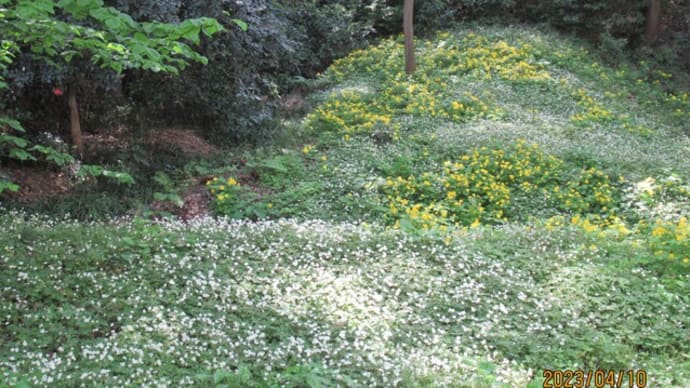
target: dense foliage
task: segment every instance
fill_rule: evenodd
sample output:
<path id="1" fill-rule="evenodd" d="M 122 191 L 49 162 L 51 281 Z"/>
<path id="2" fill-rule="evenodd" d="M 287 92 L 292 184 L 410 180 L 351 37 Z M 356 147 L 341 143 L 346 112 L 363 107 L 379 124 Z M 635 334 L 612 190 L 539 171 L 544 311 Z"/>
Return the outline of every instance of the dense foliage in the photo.
<path id="1" fill-rule="evenodd" d="M 528 28 L 474 27 L 441 32 L 419 40 L 420 65 L 413 76 L 404 74 L 401 38 L 394 37 L 335 61 L 315 83 L 325 88 L 307 97 L 313 107 L 305 116 L 284 117 L 285 136 L 262 147 L 226 149 L 203 160 L 192 160 L 175 149 L 133 147 L 118 155 L 143 171 L 159 169 L 139 190 L 155 191 L 156 200 L 187 206 L 186 187 L 209 200 L 212 217 L 185 221 L 171 220 L 165 210 L 138 207 L 138 216 L 112 219 L 111 206 L 130 196 L 108 191 L 47 200 L 46 212 L 100 212 L 111 218 L 106 222 L 88 222 L 0 209 L 0 386 L 52 385 L 337 386 L 541 387 L 544 369 L 645 370 L 650 386 L 690 386 L 690 315 L 690 171 L 688 123 L 690 96 L 676 86 L 676 76 L 639 61 L 608 66 L 579 42 Z"/>
<path id="2" fill-rule="evenodd" d="M 58 3 L 51 1 L 20 1 L 15 4 L 5 1 L 0 2 L 0 32 L 3 38 L 0 50 L 0 89 L 7 89 L 11 99 L 16 98 L 16 88 L 9 88 L 5 80 L 7 68 L 12 65 L 17 54 L 23 54 L 40 64 L 54 68 L 62 78 L 61 83 L 68 85 L 75 111 L 77 89 L 82 87 L 85 69 L 107 68 L 117 73 L 129 68 L 138 68 L 155 72 L 176 73 L 191 61 L 206 62 L 206 58 L 192 49 L 187 42 L 198 43 L 201 32 L 209 37 L 222 29 L 216 20 L 208 18 L 187 20 L 177 25 L 158 23 L 137 23 L 130 16 L 110 7 L 104 7 L 102 1 L 96 0 L 79 2 L 64 0 Z M 60 152 L 49 146 L 37 145 L 29 148 L 30 142 L 23 137 L 24 129 L 18 121 L 4 116 L 5 106 L 0 106 L 0 158 L 8 158 L 22 161 L 38 159 L 32 153 L 39 154 L 47 160 L 60 165 L 73 161 L 71 156 Z M 131 183 L 131 177 L 94 166 L 82 169 L 89 175 L 106 175 Z M 0 176 L 0 193 L 6 189 L 16 191 L 18 187 L 5 177 Z M 63 91 L 59 86 L 51 89 L 55 97 L 63 96 Z M 81 149 L 81 132 L 78 141 L 72 131 L 72 139 Z M 72 125 L 78 124 L 72 116 Z"/>
<path id="3" fill-rule="evenodd" d="M 179 0 L 133 2 L 126 0 L 114 0 L 107 3 L 131 15 L 133 20 L 178 23 L 186 19 L 207 16 L 218 20 L 230 30 L 213 42 L 202 39 L 201 54 L 210 59 L 207 67 L 193 66 L 179 77 L 128 71 L 123 79 L 112 72 L 101 71 L 88 61 L 73 63 L 86 78 L 82 91 L 90 102 L 82 108 L 87 130 L 96 131 L 128 123 L 140 129 L 159 126 L 184 125 L 200 128 L 216 140 L 227 143 L 250 140 L 265 140 L 276 135 L 275 117 L 279 107 L 279 96 L 291 89 L 303 87 L 300 76 L 311 76 L 354 49 L 366 47 L 372 39 L 399 32 L 401 27 L 401 3 L 388 0 L 351 1 L 347 0 L 328 1 L 254 0 L 242 2 Z M 641 45 L 645 27 L 647 1 L 562 0 L 547 2 L 528 0 L 418 0 L 416 4 L 416 28 L 423 34 L 461 22 L 488 19 L 501 22 L 546 23 L 563 31 L 577 33 L 604 47 L 611 58 L 619 58 L 638 48 L 638 53 L 681 71 L 688 69 L 690 54 L 687 49 L 688 33 L 687 6 L 680 2 L 664 2 L 663 32 L 657 42 L 664 45 L 652 48 Z M 2 96 L 8 107 L 22 114 L 31 132 L 49 129 L 56 132 L 65 126 L 64 108 L 48 92 L 54 85 L 64 83 L 68 73 L 22 53 L 8 72 L 13 91 Z M 245 33 L 232 24 L 233 17 L 244 20 L 252 27 Z"/>

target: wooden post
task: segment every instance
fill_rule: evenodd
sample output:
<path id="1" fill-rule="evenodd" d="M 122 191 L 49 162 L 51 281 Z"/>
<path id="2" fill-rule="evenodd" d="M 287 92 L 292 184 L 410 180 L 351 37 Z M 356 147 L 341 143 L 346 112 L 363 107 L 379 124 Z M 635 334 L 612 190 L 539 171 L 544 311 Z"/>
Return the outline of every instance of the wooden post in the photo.
<path id="1" fill-rule="evenodd" d="M 645 36 L 645 43 L 650 44 L 654 42 L 657 38 L 659 31 L 660 27 L 661 11 L 661 0 L 649 0 L 649 7 L 647 15 L 647 20 Z"/>
<path id="2" fill-rule="evenodd" d="M 82 156 L 84 149 L 82 135 L 80 124 L 80 118 L 79 114 L 76 93 L 77 95 L 77 82 L 72 82 L 68 88 L 68 104 L 70 112 L 70 131 L 72 143 L 76 149 L 79 156 Z"/>
<path id="3" fill-rule="evenodd" d="M 404 0 L 403 24 L 403 28 L 405 40 L 405 68 L 407 74 L 412 74 L 416 71 L 416 66 L 414 42 L 413 22 L 414 4 L 414 0 Z"/>

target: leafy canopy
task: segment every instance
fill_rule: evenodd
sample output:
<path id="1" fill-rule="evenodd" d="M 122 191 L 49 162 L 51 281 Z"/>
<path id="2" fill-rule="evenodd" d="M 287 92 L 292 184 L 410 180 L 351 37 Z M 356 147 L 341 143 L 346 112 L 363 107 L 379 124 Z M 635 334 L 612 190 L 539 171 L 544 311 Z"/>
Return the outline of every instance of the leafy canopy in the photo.
<path id="1" fill-rule="evenodd" d="M 57 2 L 50 0 L 0 0 L 0 89 L 9 87 L 3 76 L 18 52 L 28 52 L 40 60 L 56 66 L 68 66 L 74 58 L 84 58 L 103 68 L 121 72 L 126 69 L 139 68 L 156 72 L 161 71 L 176 74 L 191 62 L 207 63 L 207 59 L 192 48 L 189 44 L 199 44 L 202 33 L 209 37 L 223 30 L 223 26 L 214 19 L 205 17 L 186 20 L 178 24 L 151 22 L 137 22 L 128 15 L 112 7 L 106 7 L 102 0 L 62 0 Z M 18 160 L 36 160 L 29 151 L 41 153 L 50 161 L 69 161 L 68 156 L 60 156 L 45 147 L 29 147 L 29 142 L 20 136 L 25 131 L 17 120 L 0 116 L 0 154 Z M 6 189 L 15 190 L 19 187 L 0 177 L 0 192 Z M 248 28 L 244 22 L 234 19 L 234 23 L 244 30 Z M 16 136 L 8 134 L 13 131 Z"/>
<path id="2" fill-rule="evenodd" d="M 186 20 L 178 24 L 151 22 L 137 22 L 128 15 L 112 7 L 105 7 L 102 0 L 62 0 L 58 2 L 46 0 L 31 1 L 25 0 L 14 1 L 0 0 L 0 33 L 3 37 L 2 48 L 6 55 L 0 54 L 7 64 L 8 53 L 19 50 L 27 50 L 51 63 L 61 60 L 68 64 L 74 57 L 87 57 L 95 64 L 120 72 L 127 68 L 141 68 L 148 70 L 176 73 L 191 61 L 206 63 L 207 59 L 191 48 L 189 43 L 199 44 L 201 33 L 209 37 L 224 29 L 217 20 L 210 18 L 201 18 Z M 234 22 L 246 29 L 239 20 Z"/>

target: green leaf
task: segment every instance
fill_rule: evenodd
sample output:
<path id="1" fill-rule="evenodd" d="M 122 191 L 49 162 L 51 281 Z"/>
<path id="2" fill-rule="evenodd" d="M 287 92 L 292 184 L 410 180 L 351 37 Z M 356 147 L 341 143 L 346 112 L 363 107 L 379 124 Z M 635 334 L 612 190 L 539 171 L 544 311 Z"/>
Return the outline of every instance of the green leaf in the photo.
<path id="1" fill-rule="evenodd" d="M 34 161 L 37 159 L 25 150 L 20 148 L 12 148 L 9 153 L 9 157 L 15 159 L 24 161 L 26 160 L 30 160 Z"/>
<path id="2" fill-rule="evenodd" d="M 68 51 L 64 51 L 61 53 L 60 54 L 67 63 L 70 63 L 73 58 L 77 53 L 76 51 L 70 50 Z"/>
<path id="3" fill-rule="evenodd" d="M 494 374 L 496 370 L 496 365 L 491 362 L 483 361 L 478 363 L 478 370 L 481 371 L 485 372 L 490 375 Z"/>
<path id="4" fill-rule="evenodd" d="M 189 19 L 180 25 L 179 33 L 180 37 L 188 40 L 196 44 L 200 42 L 199 34 L 200 32 L 200 26 L 192 23 Z"/>
<path id="5" fill-rule="evenodd" d="M 58 4 L 58 6 L 64 9 L 78 19 L 82 19 L 89 15 L 92 10 L 99 8 L 103 6 L 103 2 L 100 0 L 61 0 Z"/>
<path id="6" fill-rule="evenodd" d="M 122 25 L 121 21 L 119 19 L 115 18 L 108 18 L 103 21 L 106 26 L 107 27 L 112 30 L 116 30 L 115 31 L 119 30 Z"/>
<path id="7" fill-rule="evenodd" d="M 220 28 L 222 28 L 214 19 L 212 23 L 206 23 L 202 28 L 203 33 L 207 36 L 210 37 L 222 29 Z"/>
<path id="8" fill-rule="evenodd" d="M 238 26 L 242 31 L 247 31 L 249 26 L 248 25 L 245 21 L 238 19 L 231 19 L 231 22 Z"/>
<path id="9" fill-rule="evenodd" d="M 288 171 L 284 164 L 278 159 L 274 158 L 269 159 L 256 163 L 249 163 L 248 166 L 251 167 L 257 167 L 264 168 L 278 172 L 283 173 L 287 173 Z"/>
<path id="10" fill-rule="evenodd" d="M 0 193 L 1 193 L 6 190 L 10 191 L 15 192 L 19 190 L 20 186 L 10 181 L 0 179 Z"/>
<path id="11" fill-rule="evenodd" d="M 30 151 L 35 151 L 40 153 L 45 156 L 46 160 L 54 163 L 59 166 L 61 166 L 74 161 L 74 159 L 71 155 L 66 153 L 60 152 L 50 147 L 39 145 L 35 145 L 28 150 Z"/>
<path id="12" fill-rule="evenodd" d="M 57 1 L 39 0 L 1 0 L 13 5 L 8 9 L 0 10 L 0 18 L 11 17 L 14 22 L 0 26 L 4 40 L 0 41 L 0 73 L 4 73 L 8 65 L 12 63 L 13 53 L 20 51 L 17 43 L 21 43 L 25 51 L 32 53 L 45 63 L 61 66 L 72 61 L 75 56 L 83 56 L 96 65 L 120 72 L 130 68 L 139 68 L 176 74 L 188 65 L 188 60 L 207 64 L 207 59 L 187 46 L 184 42 L 199 44 L 201 31 L 209 37 L 223 30 L 223 26 L 213 18 L 188 19 L 178 24 L 137 22 L 130 16 L 111 7 L 104 7 L 104 0 L 61 0 Z M 65 21 L 54 16 L 56 8 L 62 15 L 73 16 Z M 88 26 L 73 21 L 87 18 L 91 21 Z M 7 88 L 7 83 L 0 75 L 0 88 Z M 10 126 L 21 128 L 14 120 Z"/>
<path id="13" fill-rule="evenodd" d="M 18 1 L 15 10 L 17 16 L 21 19 L 47 19 L 49 16 L 54 14 L 54 1 L 38 0 L 39 1 L 34 0 L 32 1 Z"/>
<path id="14" fill-rule="evenodd" d="M 214 372 L 213 377 L 214 384 L 219 384 L 224 380 L 229 377 L 233 377 L 234 375 L 233 373 L 228 371 L 222 370 L 216 370 L 218 371 Z"/>
<path id="15" fill-rule="evenodd" d="M 3 135 L 0 135 L 0 144 L 6 143 L 7 144 L 13 144 L 15 147 L 24 148 L 28 145 L 28 141 L 27 140 L 20 137 L 5 134 L 1 134 Z"/>
<path id="16" fill-rule="evenodd" d="M 89 15 L 95 19 L 99 21 L 104 22 L 111 16 L 111 12 L 107 9 L 103 8 L 99 8 L 97 9 L 93 9 L 89 11 Z"/>
<path id="17" fill-rule="evenodd" d="M 400 228 L 403 232 L 410 233 L 415 231 L 416 229 L 412 223 L 407 219 L 404 218 L 400 220 Z"/>
<path id="18" fill-rule="evenodd" d="M 168 175 L 164 171 L 159 171 L 155 173 L 154 177 L 154 181 L 160 185 L 165 188 L 168 188 L 172 186 L 172 181 Z"/>
<path id="19" fill-rule="evenodd" d="M 130 174 L 122 172 L 119 172 L 107 170 L 103 170 L 102 173 L 103 176 L 114 179 L 117 183 L 126 184 L 130 184 L 130 185 L 135 183 L 134 179 Z"/>
<path id="20" fill-rule="evenodd" d="M 252 374 L 251 371 L 247 365 L 241 364 L 236 373 L 239 377 L 241 383 L 245 383 L 245 384 L 250 382 L 252 378 Z"/>
<path id="21" fill-rule="evenodd" d="M 149 41 L 149 39 L 144 33 L 140 32 L 136 32 L 134 35 L 134 39 L 140 42 L 145 43 Z"/>
<path id="22" fill-rule="evenodd" d="M 95 177 L 100 175 L 102 173 L 103 169 L 102 167 L 93 165 L 82 165 L 79 170 L 78 175 L 79 177 L 91 176 Z"/>
<path id="23" fill-rule="evenodd" d="M 8 126 L 13 129 L 20 132 L 25 132 L 25 130 L 21 125 L 19 121 L 10 118 L 4 117 L 0 117 L 0 127 L 4 126 Z"/>

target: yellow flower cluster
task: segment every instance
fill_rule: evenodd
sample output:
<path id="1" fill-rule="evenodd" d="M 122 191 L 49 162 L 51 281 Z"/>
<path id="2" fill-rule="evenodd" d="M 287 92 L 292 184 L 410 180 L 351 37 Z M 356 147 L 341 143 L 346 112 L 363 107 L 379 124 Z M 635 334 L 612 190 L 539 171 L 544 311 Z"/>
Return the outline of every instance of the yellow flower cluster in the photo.
<path id="1" fill-rule="evenodd" d="M 359 93 L 350 90 L 346 90 L 339 93 L 333 93 L 326 102 L 307 116 L 307 122 L 309 126 L 320 131 L 340 133 L 349 138 L 352 134 L 371 133 L 377 125 L 391 126 L 397 131 L 397 126 L 391 124 L 393 113 L 388 106 L 382 105 L 374 101 L 368 101 Z"/>
<path id="2" fill-rule="evenodd" d="M 675 221 L 657 220 L 652 228 L 651 224 L 646 230 L 651 238 L 647 239 L 650 248 L 654 253 L 655 256 L 666 258 L 670 260 L 675 260 L 679 263 L 686 266 L 690 264 L 690 226 L 686 217 L 681 217 Z"/>
<path id="3" fill-rule="evenodd" d="M 560 204 L 562 209 L 575 213 L 579 213 L 583 214 L 588 213 L 599 214 L 605 218 L 615 216 L 612 207 L 615 201 L 616 190 L 612 185 L 608 176 L 602 171 L 593 167 L 581 170 L 575 178 L 570 178 L 563 188 L 555 188 L 554 195 Z"/>
<path id="4" fill-rule="evenodd" d="M 588 214 L 585 216 L 578 214 L 574 214 L 569 220 L 565 217 L 561 215 L 552 217 L 546 220 L 545 227 L 548 231 L 568 226 L 569 225 L 579 228 L 588 233 L 595 233 L 597 236 L 609 238 L 613 237 L 622 238 L 633 233 L 627 226 L 623 220 L 615 216 L 604 218 L 597 214 Z"/>
<path id="5" fill-rule="evenodd" d="M 614 192 L 607 176 L 602 172 L 593 168 L 582 170 L 576 179 L 566 178 L 563 173 L 562 162 L 556 158 L 545 154 L 535 145 L 530 145 L 522 140 L 506 149 L 475 148 L 455 161 L 446 161 L 439 172 L 427 172 L 417 176 L 388 178 L 383 186 L 392 220 L 406 219 L 415 226 L 424 229 L 449 225 L 476 225 L 482 222 L 496 223 L 507 219 L 513 194 L 537 196 L 552 201 L 557 208 L 574 213 L 609 212 L 606 217 L 614 217 L 610 207 L 614 201 Z"/>
<path id="6" fill-rule="evenodd" d="M 419 58 L 417 77 L 430 79 L 436 76 L 468 76 L 480 79 L 489 79 L 496 77 L 506 80 L 521 82 L 538 82 L 552 79 L 544 64 L 533 59 L 539 56 L 537 50 L 529 44 L 513 45 L 501 39 L 490 39 L 481 35 L 470 33 L 461 38 L 448 32 L 441 32 L 432 40 L 420 42 L 419 49 L 422 53 Z M 404 47 L 400 36 L 383 42 L 375 47 L 353 52 L 348 57 L 337 60 L 329 70 L 328 75 L 337 81 L 349 76 L 374 72 L 386 78 L 393 78 L 403 70 Z"/>
<path id="7" fill-rule="evenodd" d="M 214 177 L 213 179 L 208 181 L 206 184 L 214 198 L 217 203 L 223 203 L 228 201 L 234 197 L 236 190 L 240 185 L 238 181 L 232 177 L 225 179 L 219 179 L 219 177 Z"/>
<path id="8" fill-rule="evenodd" d="M 522 44 L 518 46 L 513 46 L 502 40 L 492 42 L 485 37 L 471 33 L 469 33 L 463 39 L 459 49 L 461 57 L 458 70 L 462 72 L 468 72 L 480 78 L 490 79 L 495 76 L 505 80 L 517 82 L 525 82 L 546 81 L 552 79 L 550 75 L 543 64 L 535 63 L 533 59 L 536 53 L 533 47 L 528 44 Z"/>
<path id="9" fill-rule="evenodd" d="M 495 112 L 484 102 L 478 97 L 466 92 L 459 95 L 455 94 L 441 79 L 432 79 L 410 80 L 403 77 L 398 77 L 387 83 L 386 87 L 381 93 L 381 100 L 386 102 L 388 109 L 396 114 L 405 114 L 441 118 L 457 122 L 461 122 L 476 118 L 486 117 L 490 114 Z"/>
<path id="10" fill-rule="evenodd" d="M 614 114 L 605 108 L 600 104 L 583 89 L 578 89 L 573 96 L 577 102 L 584 110 L 581 112 L 576 114 L 571 117 L 571 122 L 582 125 L 588 125 L 608 123 L 614 120 L 615 118 Z"/>
<path id="11" fill-rule="evenodd" d="M 312 144 L 307 144 L 303 146 L 302 150 L 303 154 L 307 155 L 313 150 L 315 146 Z"/>
<path id="12" fill-rule="evenodd" d="M 395 74 L 403 72 L 403 64 L 402 59 L 404 55 L 404 47 L 400 42 L 395 39 L 388 39 L 383 41 L 378 45 L 366 49 L 356 50 L 352 52 L 346 57 L 337 60 L 330 66 L 325 75 L 335 81 L 340 81 L 347 77 L 364 74 Z"/>
<path id="13" fill-rule="evenodd" d="M 392 118 L 398 115 L 426 116 L 461 122 L 476 118 L 497 116 L 500 112 L 484 101 L 487 97 L 481 98 L 470 93 L 459 93 L 452 82 L 462 82 L 460 78 L 488 79 L 495 77 L 514 82 L 540 82 L 552 79 L 544 65 L 535 61 L 536 50 L 528 44 L 512 45 L 503 40 L 490 40 L 482 36 L 470 33 L 461 39 L 449 33 L 441 33 L 432 41 L 421 42 L 418 70 L 411 78 L 403 72 L 403 46 L 400 39 L 390 39 L 373 48 L 355 51 L 345 58 L 335 61 L 325 75 L 335 81 L 341 81 L 347 77 L 370 76 L 381 83 L 373 94 L 364 96 L 351 90 L 332 94 L 322 105 L 307 117 L 307 125 L 317 131 L 340 133 L 349 139 L 351 135 L 371 132 L 378 122 L 397 131 L 397 125 L 391 125 Z"/>
<path id="14" fill-rule="evenodd" d="M 677 117 L 690 117 L 690 94 L 686 92 L 685 93 L 679 94 L 670 93 L 665 97 L 665 102 L 673 107 L 673 115 Z"/>
<path id="15" fill-rule="evenodd" d="M 585 217 L 581 217 L 580 215 L 576 215 L 571 218 L 571 224 L 577 226 L 581 227 L 585 232 L 590 233 L 597 231 L 600 229 L 597 223 L 591 222 L 589 218 Z"/>
<path id="16" fill-rule="evenodd" d="M 644 220 L 641 221 L 630 230 L 621 219 L 617 217 L 603 218 L 597 215 L 590 215 L 586 216 L 576 215 L 571 217 L 569 224 L 563 216 L 553 217 L 547 220 L 545 226 L 546 230 L 552 230 L 570 225 L 580 228 L 584 231 L 600 238 L 632 238 L 633 244 L 639 247 L 642 243 L 653 253 L 653 257 L 670 261 L 673 264 L 677 265 L 676 269 L 690 270 L 690 227 L 687 217 L 681 217 L 676 220 L 657 220 L 650 224 Z"/>

